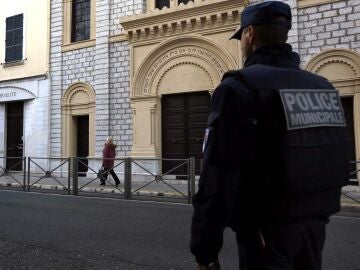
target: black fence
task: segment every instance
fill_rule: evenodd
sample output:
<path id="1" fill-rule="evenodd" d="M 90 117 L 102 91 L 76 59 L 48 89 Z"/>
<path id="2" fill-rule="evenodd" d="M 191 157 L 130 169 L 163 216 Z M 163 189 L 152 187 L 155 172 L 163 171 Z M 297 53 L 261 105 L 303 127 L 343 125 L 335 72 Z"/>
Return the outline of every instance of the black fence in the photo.
<path id="1" fill-rule="evenodd" d="M 82 157 L 62 158 L 51 158 L 29 157 L 21 159 L 23 171 L 19 171 L 11 170 L 1 166 L 1 159 L 9 159 L 9 157 L 0 157 L 0 187 L 28 191 L 59 193 L 74 195 L 101 196 L 129 199 L 183 202 L 190 203 L 192 196 L 196 193 L 195 158 L 183 159 L 154 159 L 146 158 L 142 159 L 124 158 L 120 158 L 112 159 L 113 163 L 113 167 L 101 169 L 103 160 L 102 158 L 86 158 Z M 172 163 L 172 167 L 166 166 L 167 171 L 162 170 L 166 162 Z M 113 174 L 119 179 L 120 183 L 118 186 L 115 182 Z M 82 167 L 82 171 L 78 170 Z"/>

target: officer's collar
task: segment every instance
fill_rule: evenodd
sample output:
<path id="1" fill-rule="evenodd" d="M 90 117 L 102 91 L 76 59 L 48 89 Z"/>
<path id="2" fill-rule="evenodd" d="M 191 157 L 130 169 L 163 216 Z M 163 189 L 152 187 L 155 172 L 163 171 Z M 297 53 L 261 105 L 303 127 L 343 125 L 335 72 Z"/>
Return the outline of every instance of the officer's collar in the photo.
<path id="1" fill-rule="evenodd" d="M 292 51 L 292 46 L 288 44 L 284 43 L 285 44 L 274 44 L 261 47 L 252 53 L 247 59 L 244 64 L 244 68 L 252 65 L 257 64 L 269 65 L 279 67 L 295 68 L 298 69 L 300 64 L 300 58 L 297 53 Z"/>

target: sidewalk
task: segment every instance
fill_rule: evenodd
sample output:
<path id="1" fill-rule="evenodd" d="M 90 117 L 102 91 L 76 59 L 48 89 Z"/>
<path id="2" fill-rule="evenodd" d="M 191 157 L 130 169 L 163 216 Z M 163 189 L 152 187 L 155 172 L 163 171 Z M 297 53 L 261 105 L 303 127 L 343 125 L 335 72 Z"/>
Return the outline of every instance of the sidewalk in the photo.
<path id="1" fill-rule="evenodd" d="M 342 192 L 341 203 L 343 207 L 352 208 L 360 208 L 360 186 L 346 186 L 342 188 Z"/>
<path id="2" fill-rule="evenodd" d="M 149 180 L 139 180 L 133 179 L 131 188 L 133 196 L 154 196 L 176 198 L 184 198 L 188 196 L 188 185 L 186 180 L 165 179 L 156 181 L 154 181 L 154 177 Z M 78 183 L 79 192 L 118 194 L 120 195 L 124 193 L 124 182 L 121 178 L 121 183 L 117 188 L 110 175 L 105 186 L 100 186 L 100 179 L 81 177 L 78 178 L 79 184 Z M 32 176 L 30 180 L 30 189 L 35 191 L 39 189 L 44 190 L 52 190 L 65 191 L 68 184 L 68 178 L 57 178 L 56 179 L 50 177 L 39 180 L 40 177 L 36 177 Z M 343 207 L 352 208 L 360 208 L 360 186 L 345 186 L 342 190 L 343 194 L 341 198 L 341 203 Z M 20 188 L 23 183 L 23 174 L 12 174 L 12 177 L 8 175 L 0 176 L 0 186 L 6 186 L 16 188 Z M 70 189 L 72 192 L 72 181 L 70 178 Z M 197 191 L 197 180 L 195 186 Z M 28 180 L 26 179 L 26 185 Z"/>
<path id="3" fill-rule="evenodd" d="M 139 196 L 155 196 L 179 198 L 186 197 L 188 196 L 188 184 L 186 180 L 166 179 L 156 179 L 150 176 L 148 180 L 139 180 L 133 179 L 131 185 L 132 195 Z M 100 180 L 97 178 L 78 177 L 78 186 L 79 192 L 101 193 L 114 194 L 124 194 L 124 180 L 120 178 L 121 184 L 116 188 L 115 183 L 109 174 L 109 176 L 105 186 L 100 186 Z M 59 177 L 48 177 L 40 179 L 41 176 L 31 176 L 30 181 L 30 190 L 53 190 L 64 191 L 68 186 L 68 179 Z M 14 188 L 20 188 L 23 184 L 23 174 L 19 173 L 12 173 L 9 175 L 4 175 L 0 177 L 0 186 L 6 186 Z M 72 194 L 73 186 L 72 179 L 70 179 L 70 189 Z M 27 186 L 28 180 L 26 176 L 25 183 Z M 196 189 L 197 187 L 197 180 L 196 182 Z"/>

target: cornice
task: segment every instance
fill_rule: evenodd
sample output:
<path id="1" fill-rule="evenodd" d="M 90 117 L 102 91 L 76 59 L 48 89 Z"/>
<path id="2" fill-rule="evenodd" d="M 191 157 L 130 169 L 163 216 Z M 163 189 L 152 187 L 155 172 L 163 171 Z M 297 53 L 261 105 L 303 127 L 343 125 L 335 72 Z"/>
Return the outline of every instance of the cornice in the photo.
<path id="1" fill-rule="evenodd" d="M 130 101 L 133 103 L 140 101 L 148 100 L 149 101 L 158 100 L 160 97 L 158 95 L 154 95 L 148 94 L 150 95 L 140 95 L 132 96 L 130 97 Z"/>
<path id="2" fill-rule="evenodd" d="M 200 30 L 207 30 L 221 26 L 236 25 L 239 23 L 240 18 L 240 14 L 245 4 L 244 0 L 194 0 L 194 2 L 190 1 L 186 5 L 182 4 L 160 10 L 149 11 L 142 14 L 133 15 L 121 18 L 121 24 L 126 31 L 130 42 L 135 42 L 147 40 L 160 37 L 192 32 Z"/>

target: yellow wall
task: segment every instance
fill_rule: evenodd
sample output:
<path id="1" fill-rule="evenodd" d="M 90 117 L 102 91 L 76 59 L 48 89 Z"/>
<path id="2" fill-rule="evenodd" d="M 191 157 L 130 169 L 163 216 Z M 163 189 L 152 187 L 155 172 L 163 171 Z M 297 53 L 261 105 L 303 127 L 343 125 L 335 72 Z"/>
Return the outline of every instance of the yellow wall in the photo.
<path id="1" fill-rule="evenodd" d="M 0 81 L 39 75 L 43 75 L 48 71 L 49 47 L 49 0 L 12 0 L 5 2 L 7 3 L 0 8 L 0 61 L 2 64 L 0 67 Z M 24 64 L 9 66 L 4 67 L 3 63 L 5 62 L 5 41 L 6 17 L 24 13 L 24 20 L 23 59 L 25 59 Z"/>

